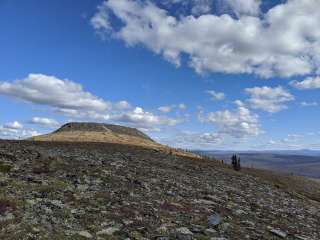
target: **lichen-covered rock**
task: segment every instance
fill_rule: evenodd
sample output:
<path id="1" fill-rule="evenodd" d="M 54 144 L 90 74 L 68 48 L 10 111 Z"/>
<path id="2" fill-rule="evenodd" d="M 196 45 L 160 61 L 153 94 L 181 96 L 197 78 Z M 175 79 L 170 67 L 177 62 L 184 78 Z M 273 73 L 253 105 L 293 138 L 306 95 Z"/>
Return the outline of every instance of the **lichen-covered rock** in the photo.
<path id="1" fill-rule="evenodd" d="M 77 233 L 78 235 L 86 238 L 89 239 L 93 238 L 93 236 L 87 231 L 81 231 Z"/>

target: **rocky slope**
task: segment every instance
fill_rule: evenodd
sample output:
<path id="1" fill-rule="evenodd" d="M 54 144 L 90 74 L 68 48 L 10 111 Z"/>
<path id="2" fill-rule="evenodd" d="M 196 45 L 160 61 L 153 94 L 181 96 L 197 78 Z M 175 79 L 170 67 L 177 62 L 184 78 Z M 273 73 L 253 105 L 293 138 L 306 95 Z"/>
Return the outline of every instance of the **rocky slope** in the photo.
<path id="1" fill-rule="evenodd" d="M 177 156 L 164 151 L 131 145 L 98 143 L 69 143 L 23 141 L 25 142 L 0 141 L 0 239 L 133 239 L 150 239 L 165 240 L 174 239 L 187 240 L 191 239 L 206 240 L 245 239 L 282 239 L 315 240 L 320 239 L 320 221 L 319 202 L 311 200 L 306 196 L 287 189 L 247 170 L 236 172 L 218 162 Z"/>

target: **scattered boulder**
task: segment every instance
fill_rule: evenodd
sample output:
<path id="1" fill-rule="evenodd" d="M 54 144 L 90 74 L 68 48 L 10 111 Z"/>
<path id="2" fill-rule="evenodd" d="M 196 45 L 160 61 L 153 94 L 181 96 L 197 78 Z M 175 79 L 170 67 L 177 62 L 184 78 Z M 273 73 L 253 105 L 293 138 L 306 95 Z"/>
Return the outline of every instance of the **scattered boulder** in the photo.
<path id="1" fill-rule="evenodd" d="M 176 229 L 176 235 L 179 240 L 192 240 L 193 238 L 193 233 L 186 227 L 183 227 Z"/>
<path id="2" fill-rule="evenodd" d="M 93 238 L 93 236 L 87 231 L 81 231 L 77 233 L 78 235 L 86 238 L 89 239 Z"/>
<path id="3" fill-rule="evenodd" d="M 109 227 L 107 228 L 102 230 L 98 232 L 97 231 L 97 235 L 112 235 L 116 232 L 119 231 L 119 228 L 115 227 Z"/>
<path id="4" fill-rule="evenodd" d="M 269 231 L 275 235 L 281 238 L 286 238 L 287 237 L 287 233 L 281 230 L 277 229 L 270 229 Z"/>
<path id="5" fill-rule="evenodd" d="M 212 215 L 208 218 L 208 222 L 209 226 L 216 226 L 220 224 L 222 220 L 221 216 L 219 215 L 221 214 L 216 213 Z"/>

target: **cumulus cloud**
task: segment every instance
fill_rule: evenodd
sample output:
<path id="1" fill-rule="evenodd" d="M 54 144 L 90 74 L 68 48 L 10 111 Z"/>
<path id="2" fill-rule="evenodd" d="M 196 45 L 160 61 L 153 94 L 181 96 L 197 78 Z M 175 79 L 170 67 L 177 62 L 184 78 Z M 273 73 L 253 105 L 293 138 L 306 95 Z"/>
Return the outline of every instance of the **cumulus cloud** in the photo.
<path id="1" fill-rule="evenodd" d="M 129 125 L 133 127 L 142 128 L 151 130 L 155 128 L 155 126 L 159 126 L 163 125 L 168 126 L 173 126 L 177 124 L 182 122 L 183 120 L 171 118 L 164 116 L 154 115 L 156 114 L 146 111 L 140 107 L 135 107 L 134 109 L 127 111 L 114 111 L 107 113 L 99 113 L 92 111 L 82 111 L 63 109 L 59 109 L 58 112 L 73 119 L 88 119 L 93 120 L 99 122 L 108 122 L 119 123 Z"/>
<path id="2" fill-rule="evenodd" d="M 13 121 L 15 122 L 11 122 L 4 125 L 4 128 L 9 129 L 22 129 L 23 127 L 23 125 L 17 121 Z"/>
<path id="3" fill-rule="evenodd" d="M 224 0 L 221 2 L 226 5 L 239 17 L 242 15 L 250 15 L 254 16 L 259 15 L 261 2 L 260 0 Z"/>
<path id="4" fill-rule="evenodd" d="M 119 122 L 131 125 L 135 127 L 140 127 L 146 124 L 150 129 L 154 125 L 175 125 L 182 121 L 164 116 L 159 116 L 147 111 L 140 107 L 133 108 L 127 101 L 121 101 L 113 103 L 100 98 L 84 90 L 81 85 L 69 80 L 61 80 L 54 76 L 49 76 L 42 74 L 30 74 L 24 79 L 11 82 L 0 82 L 0 94 L 11 96 L 34 104 L 38 104 L 48 106 L 56 113 L 75 119 L 81 119 L 107 122 Z M 29 122 L 35 124 L 50 127 L 58 124 L 54 119 L 38 118 L 34 118 Z"/>
<path id="5" fill-rule="evenodd" d="M 115 104 L 115 107 L 118 109 L 123 110 L 131 108 L 131 106 L 127 101 L 123 100 L 124 101 L 120 101 Z"/>
<path id="6" fill-rule="evenodd" d="M 224 14 L 219 16 L 209 13 L 198 16 L 190 15 L 175 17 L 155 3 L 149 1 L 113 0 L 103 1 L 99 9 L 92 19 L 103 19 L 109 24 L 105 24 L 102 20 L 96 21 L 103 24 L 92 24 L 95 29 L 107 33 L 111 33 L 113 37 L 123 40 L 127 46 L 143 45 L 154 53 L 162 55 L 166 59 L 179 67 L 181 63 L 181 55 L 189 56 L 189 65 L 199 73 L 208 72 L 238 73 L 256 74 L 263 77 L 270 77 L 274 76 L 289 77 L 296 75 L 304 75 L 313 74 L 320 70 L 320 29 L 318 25 L 320 18 L 319 4 L 318 0 L 290 0 L 283 4 L 277 5 L 261 16 L 254 16 L 242 15 L 237 18 Z M 245 0 L 238 1 L 228 0 L 229 4 L 240 13 L 245 12 L 254 14 L 257 10 L 259 1 Z M 110 14 L 114 15 L 117 19 L 121 21 L 122 25 L 115 28 L 110 23 L 109 18 Z"/>
<path id="7" fill-rule="evenodd" d="M 24 128 L 19 122 L 15 121 L 15 122 L 2 125 L 0 125 L 0 138 L 7 139 L 23 139 L 38 135 L 40 134 L 36 131 L 36 130 Z"/>
<path id="8" fill-rule="evenodd" d="M 320 87 L 320 77 L 318 76 L 316 77 L 309 77 L 304 80 L 299 82 L 300 81 L 292 81 L 291 80 L 290 85 L 296 88 L 301 90 L 308 89 L 319 89 Z"/>
<path id="9" fill-rule="evenodd" d="M 251 136 L 256 136 L 263 132 L 260 128 L 259 120 L 257 115 L 252 113 L 249 109 L 244 106 L 238 106 L 236 110 L 226 110 L 214 112 L 209 113 L 205 120 L 209 123 L 214 124 L 217 128 L 219 134 L 226 135 L 236 138 L 243 138 Z"/>
<path id="10" fill-rule="evenodd" d="M 108 9 L 106 5 L 106 2 L 105 2 L 101 4 L 103 5 L 98 6 L 97 9 L 97 14 L 96 14 L 90 19 L 91 24 L 95 30 L 99 33 L 102 38 L 104 38 L 104 33 L 107 31 L 111 31 L 112 29 L 109 19 L 109 14 Z"/>
<path id="11" fill-rule="evenodd" d="M 247 88 L 246 87 L 245 92 L 250 95 L 248 102 L 253 109 L 259 109 L 268 112 L 273 113 L 278 112 L 288 107 L 284 104 L 290 101 L 294 100 L 294 96 L 289 92 L 281 87 L 281 86 L 273 88 L 271 87 L 263 86 L 265 87 L 261 87 Z"/>
<path id="12" fill-rule="evenodd" d="M 144 110 L 140 107 L 137 107 L 131 111 L 112 116 L 112 120 L 125 123 L 134 124 L 135 126 L 139 126 L 144 127 L 158 125 L 166 125 L 171 126 L 175 125 L 179 123 L 179 120 L 173 119 L 171 118 L 158 116 Z"/>
<path id="13" fill-rule="evenodd" d="M 33 117 L 29 122 L 31 124 L 40 125 L 38 126 L 52 128 L 56 127 L 60 125 L 59 122 L 53 119 L 37 117 Z"/>
<path id="14" fill-rule="evenodd" d="M 60 108 L 80 110 L 87 110 L 104 111 L 111 108 L 111 103 L 103 100 L 82 89 L 82 86 L 72 81 L 59 79 L 54 76 L 50 76 L 42 74 L 29 74 L 25 79 L 14 81 L 16 82 L 0 82 L 0 94 L 11 96 L 24 100 L 28 102 Z"/>
<path id="15" fill-rule="evenodd" d="M 216 101 L 220 101 L 225 99 L 225 94 L 222 92 L 217 92 L 213 90 L 210 90 L 206 92 L 210 95 L 211 99 L 211 100 Z"/>
<path id="16" fill-rule="evenodd" d="M 164 113 L 168 113 L 172 111 L 172 106 L 162 106 L 158 108 L 159 111 Z"/>
<path id="17" fill-rule="evenodd" d="M 197 15 L 206 14 L 210 12 L 212 8 L 212 0 L 193 0 L 193 5 L 191 10 L 192 14 Z"/>
<path id="18" fill-rule="evenodd" d="M 186 110 L 187 106 L 185 104 L 181 103 L 177 105 L 176 104 L 168 105 L 159 107 L 158 110 L 163 113 L 169 113 L 173 111 L 174 109 L 181 110 Z"/>
<path id="19" fill-rule="evenodd" d="M 192 149 L 199 148 L 211 148 L 215 146 L 220 145 L 224 142 L 224 139 L 222 135 L 217 133 L 202 133 L 183 131 L 184 132 L 180 132 L 173 137 L 168 143 L 170 143 L 170 145 L 176 146 L 182 148 L 194 148 Z"/>
<path id="20" fill-rule="evenodd" d="M 163 0 L 162 3 L 166 6 L 172 7 L 176 9 L 178 13 L 189 12 L 195 15 L 199 15 L 208 13 L 212 10 L 214 1 L 210 0 Z"/>

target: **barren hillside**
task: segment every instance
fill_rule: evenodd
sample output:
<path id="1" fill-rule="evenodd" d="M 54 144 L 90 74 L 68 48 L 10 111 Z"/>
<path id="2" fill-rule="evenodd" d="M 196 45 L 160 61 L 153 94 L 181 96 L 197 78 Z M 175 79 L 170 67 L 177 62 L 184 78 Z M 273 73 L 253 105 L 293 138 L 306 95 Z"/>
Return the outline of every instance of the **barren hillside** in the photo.
<path id="1" fill-rule="evenodd" d="M 166 240 L 175 239 L 185 240 L 194 239 L 204 240 L 247 239 L 320 239 L 320 220 L 319 203 L 291 185 L 290 189 L 274 182 L 272 177 L 260 176 L 258 171 L 253 174 L 250 169 L 238 172 L 233 171 L 227 166 L 215 161 L 202 160 L 174 155 L 164 151 L 137 146 L 120 144 L 22 141 L 23 142 L 0 141 L 0 239 L 148 239 Z M 310 191 L 320 188 L 316 184 Z"/>

